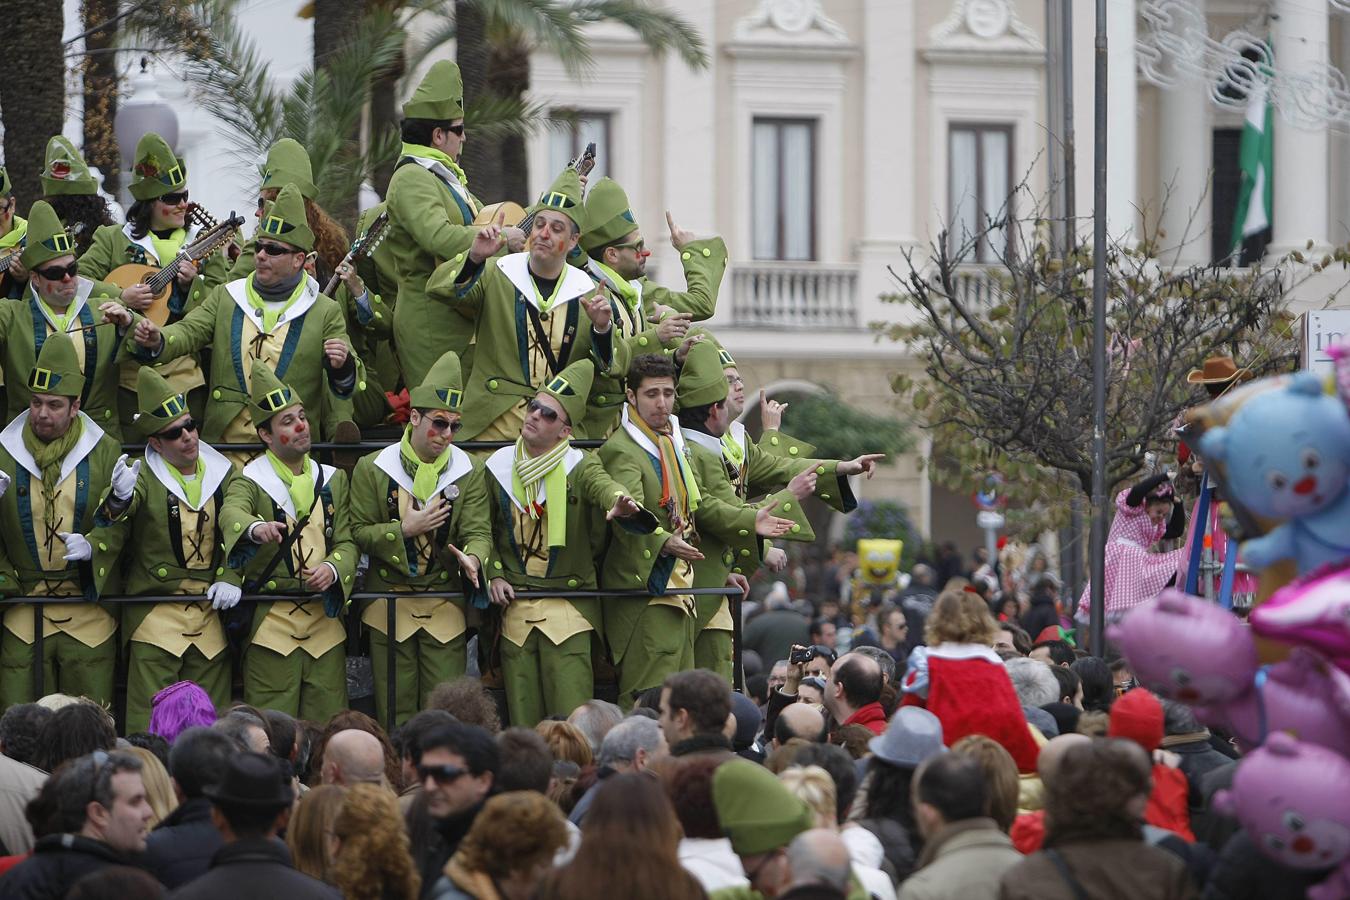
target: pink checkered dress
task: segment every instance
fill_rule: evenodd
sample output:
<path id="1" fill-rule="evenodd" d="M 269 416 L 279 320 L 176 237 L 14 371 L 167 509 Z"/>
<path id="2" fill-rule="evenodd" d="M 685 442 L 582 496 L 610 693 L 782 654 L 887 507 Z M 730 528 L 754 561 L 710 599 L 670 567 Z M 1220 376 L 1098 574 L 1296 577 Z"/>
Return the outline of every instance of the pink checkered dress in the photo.
<path id="1" fill-rule="evenodd" d="M 1105 551 L 1105 608 L 1108 615 L 1117 614 L 1154 599 L 1167 585 L 1182 564 L 1184 549 L 1155 554 L 1149 548 L 1161 539 L 1166 530 L 1166 521 L 1154 525 L 1145 512 L 1147 500 L 1138 507 L 1130 507 L 1126 502 L 1129 490 L 1119 491 L 1115 500 L 1117 513 L 1111 525 Z M 1088 616 L 1090 600 L 1090 584 L 1084 590 L 1078 605 L 1079 615 Z"/>

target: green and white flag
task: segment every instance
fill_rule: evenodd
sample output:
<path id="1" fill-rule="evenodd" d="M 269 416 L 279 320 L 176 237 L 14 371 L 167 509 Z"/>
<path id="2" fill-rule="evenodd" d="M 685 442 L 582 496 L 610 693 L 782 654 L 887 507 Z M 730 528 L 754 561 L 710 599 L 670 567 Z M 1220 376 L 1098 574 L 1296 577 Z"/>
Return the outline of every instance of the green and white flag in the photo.
<path id="1" fill-rule="evenodd" d="M 1270 99 L 1269 80 L 1263 79 L 1252 87 L 1249 95 L 1239 153 L 1241 177 L 1238 201 L 1231 240 L 1234 256 L 1240 259 L 1243 242 L 1248 238 L 1269 228 L 1272 220 L 1273 174 L 1273 105 Z"/>

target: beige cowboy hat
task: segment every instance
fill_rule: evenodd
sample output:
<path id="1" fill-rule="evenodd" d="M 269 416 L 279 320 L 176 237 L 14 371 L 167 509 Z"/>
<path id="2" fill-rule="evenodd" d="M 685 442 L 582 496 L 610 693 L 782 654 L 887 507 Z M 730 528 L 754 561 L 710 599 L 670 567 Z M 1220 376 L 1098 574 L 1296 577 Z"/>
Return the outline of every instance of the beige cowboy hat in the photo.
<path id="1" fill-rule="evenodd" d="M 1238 369 L 1232 358 L 1224 356 L 1206 358 L 1203 363 L 1202 368 L 1191 370 L 1188 374 L 1187 379 L 1188 383 L 1195 384 L 1215 385 L 1238 381 L 1245 381 L 1255 377 L 1249 368 Z"/>

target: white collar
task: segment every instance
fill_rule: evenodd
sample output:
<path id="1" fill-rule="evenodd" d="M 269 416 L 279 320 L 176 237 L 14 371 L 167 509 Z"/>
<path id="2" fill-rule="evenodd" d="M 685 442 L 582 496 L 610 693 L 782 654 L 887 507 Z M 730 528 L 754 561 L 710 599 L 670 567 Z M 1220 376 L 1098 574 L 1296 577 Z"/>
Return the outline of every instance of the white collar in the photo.
<path id="1" fill-rule="evenodd" d="M 741 421 L 732 421 L 728 428 L 728 432 L 732 437 L 734 441 L 740 443 L 743 448 L 748 448 L 748 437 L 745 426 Z"/>
<path id="2" fill-rule="evenodd" d="M 306 273 L 304 277 L 304 290 L 294 304 L 283 312 L 278 318 L 276 328 L 295 320 L 306 313 L 317 301 L 320 293 L 317 281 Z M 249 302 L 246 289 L 246 277 L 225 284 L 225 288 L 235 303 L 257 327 L 259 331 L 263 331 L 263 318 L 260 311 L 254 308 Z"/>
<path id="3" fill-rule="evenodd" d="M 496 258 L 495 262 L 498 267 L 530 304 L 538 308 L 537 289 L 528 268 L 529 255 L 526 251 Z M 596 285 L 587 273 L 569 264 L 565 264 L 556 295 L 555 308 L 574 299 L 590 294 L 596 289 Z"/>
<path id="4" fill-rule="evenodd" d="M 277 506 L 281 507 L 290 519 L 298 521 L 301 516 L 297 516 L 293 501 L 285 484 L 277 474 L 264 454 L 258 457 L 244 467 L 242 474 L 251 479 L 264 490 Z M 317 471 L 322 471 L 325 484 L 330 482 L 336 470 L 331 466 L 318 464 L 311 458 L 307 458 L 309 475 L 316 476 Z M 316 507 L 319 501 L 316 495 Z"/>
<path id="5" fill-rule="evenodd" d="M 722 454 L 722 446 L 721 439 L 691 428 L 690 432 L 684 433 L 684 435 L 689 441 L 702 447 L 720 458 Z"/>
<path id="6" fill-rule="evenodd" d="M 66 316 L 67 322 L 66 333 L 79 329 L 79 313 L 86 304 L 88 298 L 91 294 L 95 285 L 93 281 L 81 276 L 77 276 L 77 286 L 75 295 L 67 309 Z M 58 330 L 57 325 L 48 314 L 47 304 L 43 302 L 37 302 L 37 306 L 42 315 L 54 330 Z M 39 300 L 35 285 L 30 281 L 29 287 L 34 302 Z"/>
<path id="7" fill-rule="evenodd" d="M 24 444 L 22 437 L 23 428 L 30 414 L 28 410 L 24 410 L 0 432 L 0 444 L 16 461 L 35 477 L 41 479 L 41 470 Z M 83 430 L 80 438 L 63 459 L 58 482 L 63 481 L 89 453 L 91 453 L 104 436 L 103 430 L 89 417 L 83 412 L 78 413 L 83 425 Z"/>
<path id="8" fill-rule="evenodd" d="M 160 261 L 150 232 L 139 238 L 133 236 L 133 224 L 129 222 L 122 226 L 122 232 L 130 242 L 140 247 L 146 253 L 147 263 L 163 267 L 173 260 Z M 184 246 L 192 242 L 200 231 L 196 225 L 185 228 L 186 237 L 184 242 Z"/>
<path id="9" fill-rule="evenodd" d="M 440 161 L 425 157 L 408 154 L 407 157 L 422 167 L 439 176 L 467 201 L 468 197 L 467 189 L 459 179 L 457 175 Z"/>
<path id="10" fill-rule="evenodd" d="M 401 461 L 401 445 L 397 443 L 388 446 L 379 452 L 373 461 L 376 466 L 390 476 L 403 489 L 411 494 L 413 489 L 413 478 L 406 473 Z M 472 460 L 465 451 L 451 445 L 448 464 L 439 477 L 433 494 L 442 492 L 446 487 L 472 470 Z"/>
<path id="11" fill-rule="evenodd" d="M 516 447 L 512 445 L 498 449 L 486 460 L 485 465 L 504 490 L 514 506 L 518 509 L 524 509 L 513 494 L 513 476 L 515 453 Z M 570 446 L 563 459 L 564 471 L 569 474 L 584 457 L 583 451 Z M 546 500 L 545 486 L 542 479 L 534 502 L 540 505 L 544 504 Z"/>
<path id="12" fill-rule="evenodd" d="M 660 452 L 656 446 L 630 419 L 631 404 L 623 403 L 621 417 L 621 423 L 624 430 L 642 449 L 655 458 L 660 459 Z M 685 444 L 683 432 L 675 416 L 670 416 L 671 438 L 677 452 L 681 454 L 685 454 Z"/>
<path id="13" fill-rule="evenodd" d="M 233 467 L 230 461 L 208 444 L 201 442 L 199 446 L 199 454 L 204 465 L 199 505 L 194 506 L 184 492 L 179 480 L 170 473 L 168 465 L 163 456 L 147 445 L 144 456 L 146 466 L 165 488 L 195 511 L 199 511 L 211 497 Z"/>
<path id="14" fill-rule="evenodd" d="M 927 652 L 929 657 L 952 660 L 964 660 L 979 659 L 1001 665 L 1003 660 L 988 646 L 966 643 L 945 643 L 929 647 Z"/>

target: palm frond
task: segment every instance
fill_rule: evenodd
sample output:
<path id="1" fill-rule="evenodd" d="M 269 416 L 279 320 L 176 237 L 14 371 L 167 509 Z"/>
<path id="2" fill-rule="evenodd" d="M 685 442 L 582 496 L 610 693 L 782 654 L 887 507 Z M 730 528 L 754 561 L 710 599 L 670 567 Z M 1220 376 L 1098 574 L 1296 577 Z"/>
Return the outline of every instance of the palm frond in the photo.
<path id="1" fill-rule="evenodd" d="M 580 19 L 575 14 L 575 7 L 571 0 L 469 0 L 483 15 L 490 30 L 500 30 L 522 34 L 531 42 L 549 50 L 559 57 L 570 74 L 579 77 L 590 70 L 594 62 Z"/>
<path id="2" fill-rule="evenodd" d="M 576 21 L 585 23 L 609 21 L 627 26 L 637 33 L 642 42 L 657 56 L 673 49 L 692 69 L 702 69 L 710 65 L 705 40 L 696 29 L 675 12 L 655 7 L 642 0 L 578 0 L 568 7 Z"/>
<path id="3" fill-rule="evenodd" d="M 514 136 L 529 136 L 543 129 L 555 129 L 567 127 L 568 123 L 565 117 L 550 115 L 547 105 L 522 99 L 487 96 L 468 106 L 465 119 L 466 127 L 476 137 L 491 140 Z"/>
<path id="4" fill-rule="evenodd" d="M 456 39 L 458 33 L 457 22 L 454 16 L 439 10 L 430 24 L 419 24 L 417 30 L 421 37 L 408 54 L 408 64 L 405 70 L 410 73 L 418 69 L 428 56 Z"/>

